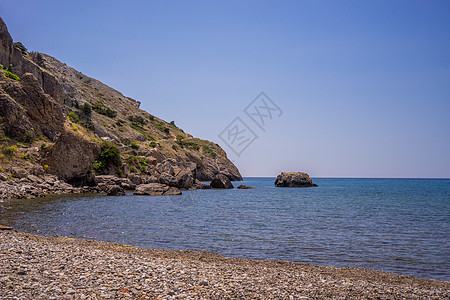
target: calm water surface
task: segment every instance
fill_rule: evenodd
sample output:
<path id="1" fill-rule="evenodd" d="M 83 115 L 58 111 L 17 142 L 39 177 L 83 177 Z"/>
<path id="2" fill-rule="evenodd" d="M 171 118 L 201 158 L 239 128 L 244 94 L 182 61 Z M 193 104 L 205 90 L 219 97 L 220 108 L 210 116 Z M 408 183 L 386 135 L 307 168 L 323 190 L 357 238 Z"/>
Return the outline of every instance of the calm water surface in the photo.
<path id="1" fill-rule="evenodd" d="M 246 178 L 244 184 L 254 186 L 255 190 L 209 190 L 187 191 L 181 196 L 130 196 L 121 197 L 91 196 L 74 196 L 54 197 L 29 201 L 16 201 L 0 204 L 0 224 L 9 225 L 21 231 L 46 235 L 63 235 L 72 237 L 87 238 L 140 246 L 148 248 L 201 250 L 215 252 L 227 256 L 272 260 L 285 260 L 335 266 L 357 266 L 412 275 L 417 277 L 450 280 L 450 179 L 344 179 L 316 178 L 319 188 L 277 188 L 273 186 L 274 178 Z"/>

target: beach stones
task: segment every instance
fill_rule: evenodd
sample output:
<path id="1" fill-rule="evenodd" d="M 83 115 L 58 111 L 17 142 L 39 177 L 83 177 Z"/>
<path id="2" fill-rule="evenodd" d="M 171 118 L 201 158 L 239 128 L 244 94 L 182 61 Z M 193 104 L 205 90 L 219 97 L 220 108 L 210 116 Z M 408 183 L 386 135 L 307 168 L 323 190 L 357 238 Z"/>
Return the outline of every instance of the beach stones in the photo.
<path id="1" fill-rule="evenodd" d="M 314 184 L 308 174 L 303 172 L 282 172 L 281 174 L 277 176 L 275 183 L 276 188 L 277 187 L 313 187 L 318 185 Z"/>

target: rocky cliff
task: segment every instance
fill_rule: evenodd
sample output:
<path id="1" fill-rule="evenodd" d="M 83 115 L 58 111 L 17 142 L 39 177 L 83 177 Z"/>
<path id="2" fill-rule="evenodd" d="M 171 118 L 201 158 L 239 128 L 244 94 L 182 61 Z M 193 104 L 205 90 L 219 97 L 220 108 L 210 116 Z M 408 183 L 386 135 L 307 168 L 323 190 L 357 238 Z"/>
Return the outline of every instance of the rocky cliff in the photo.
<path id="1" fill-rule="evenodd" d="M 44 172 L 58 176 L 60 180 L 76 185 L 95 185 L 94 175 L 114 174 L 120 177 L 137 179 L 144 182 L 168 180 L 171 175 L 178 186 L 180 178 L 184 178 L 182 189 L 198 183 L 198 180 L 212 180 L 216 174 L 223 174 L 232 180 L 242 180 L 240 173 L 220 146 L 211 142 L 196 138 L 186 133 L 173 122 L 167 122 L 139 108 L 140 102 L 125 96 L 121 93 L 95 79 L 81 73 L 50 56 L 42 53 L 30 52 L 20 43 L 14 43 L 3 21 L 0 17 L 0 179 L 12 179 L 20 173 L 39 175 Z M 169 171 L 163 168 L 170 165 Z"/>

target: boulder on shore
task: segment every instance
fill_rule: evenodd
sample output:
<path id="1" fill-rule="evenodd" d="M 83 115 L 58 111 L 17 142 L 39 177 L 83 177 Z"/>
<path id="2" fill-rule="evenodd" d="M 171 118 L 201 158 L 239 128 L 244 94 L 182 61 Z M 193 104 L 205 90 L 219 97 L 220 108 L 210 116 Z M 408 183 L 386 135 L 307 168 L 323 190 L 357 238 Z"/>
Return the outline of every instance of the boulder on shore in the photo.
<path id="1" fill-rule="evenodd" d="M 125 191 L 124 190 L 121 186 L 115 185 L 110 185 L 112 186 L 108 186 L 106 191 L 108 196 L 122 196 L 126 195 Z"/>
<path id="2" fill-rule="evenodd" d="M 149 183 L 147 184 L 142 184 L 137 186 L 135 190 L 134 195 L 150 195 L 154 196 L 161 195 L 181 195 L 182 193 L 180 189 L 163 184 L 159 183 Z"/>
<path id="3" fill-rule="evenodd" d="M 303 172 L 283 172 L 279 175 L 278 175 L 274 185 L 277 187 L 313 187 L 318 185 L 314 184 L 308 174 Z"/>
<path id="4" fill-rule="evenodd" d="M 226 176 L 222 174 L 217 174 L 213 180 L 211 181 L 210 186 L 215 189 L 230 189 L 234 188 L 229 178 Z"/>

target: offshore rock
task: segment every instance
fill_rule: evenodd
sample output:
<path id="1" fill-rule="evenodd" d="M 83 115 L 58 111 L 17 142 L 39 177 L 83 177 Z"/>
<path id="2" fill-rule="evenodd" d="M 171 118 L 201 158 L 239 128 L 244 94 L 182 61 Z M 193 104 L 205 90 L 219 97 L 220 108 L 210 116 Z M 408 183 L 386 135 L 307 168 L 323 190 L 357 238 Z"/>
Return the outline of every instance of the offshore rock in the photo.
<path id="1" fill-rule="evenodd" d="M 236 188 L 239 189 L 253 189 L 255 188 L 248 186 L 244 185 L 240 185 Z"/>
<path id="2" fill-rule="evenodd" d="M 230 189 L 234 188 L 229 178 L 226 176 L 222 174 L 217 174 L 210 184 L 211 187 L 215 189 Z"/>
<path id="3" fill-rule="evenodd" d="M 314 187 L 318 184 L 314 184 L 308 174 L 303 172 L 283 172 L 279 175 L 278 175 L 274 185 L 277 187 Z"/>

